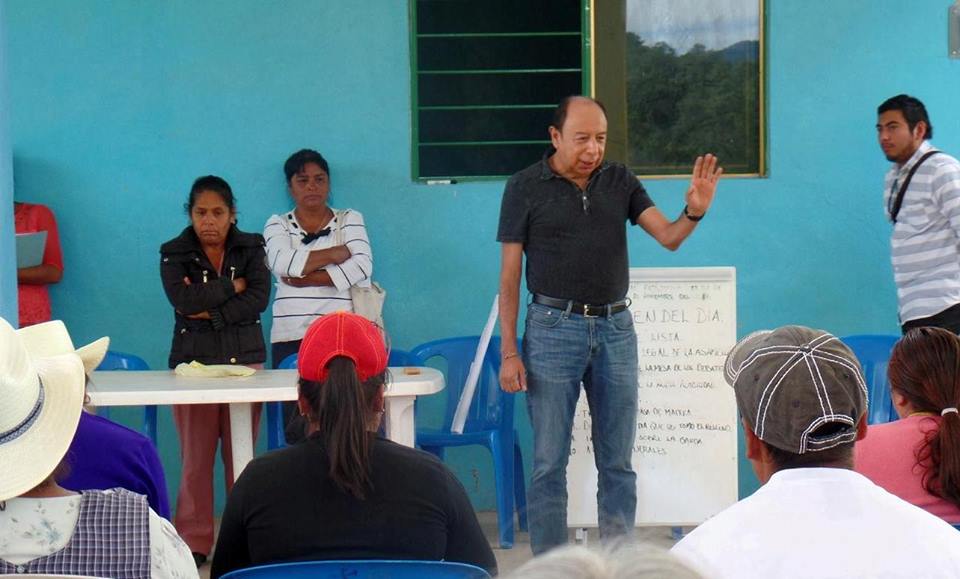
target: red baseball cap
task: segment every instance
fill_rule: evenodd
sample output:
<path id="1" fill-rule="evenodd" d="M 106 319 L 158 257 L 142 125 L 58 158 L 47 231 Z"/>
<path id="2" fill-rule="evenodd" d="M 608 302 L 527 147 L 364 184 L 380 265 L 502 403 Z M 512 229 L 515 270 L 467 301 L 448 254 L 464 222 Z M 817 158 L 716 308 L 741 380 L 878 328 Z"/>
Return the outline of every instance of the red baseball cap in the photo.
<path id="1" fill-rule="evenodd" d="M 344 356 L 354 361 L 360 381 L 364 381 L 385 371 L 388 363 L 388 355 L 382 333 L 376 325 L 362 316 L 347 312 L 337 312 L 320 317 L 310 325 L 301 343 L 298 355 L 298 367 L 300 376 L 304 379 L 317 382 L 325 381 L 328 374 L 327 366 L 331 359 L 338 356 Z"/>

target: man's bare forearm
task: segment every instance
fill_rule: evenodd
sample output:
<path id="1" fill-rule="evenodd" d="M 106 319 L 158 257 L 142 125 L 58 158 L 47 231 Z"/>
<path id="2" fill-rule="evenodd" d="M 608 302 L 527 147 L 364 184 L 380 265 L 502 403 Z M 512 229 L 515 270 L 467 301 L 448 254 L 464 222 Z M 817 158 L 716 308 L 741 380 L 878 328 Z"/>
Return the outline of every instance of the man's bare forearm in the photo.
<path id="1" fill-rule="evenodd" d="M 505 355 L 516 351 L 517 335 L 517 323 L 519 304 L 519 287 L 515 287 L 510 289 L 501 286 L 499 301 L 501 336 L 501 355 Z"/>

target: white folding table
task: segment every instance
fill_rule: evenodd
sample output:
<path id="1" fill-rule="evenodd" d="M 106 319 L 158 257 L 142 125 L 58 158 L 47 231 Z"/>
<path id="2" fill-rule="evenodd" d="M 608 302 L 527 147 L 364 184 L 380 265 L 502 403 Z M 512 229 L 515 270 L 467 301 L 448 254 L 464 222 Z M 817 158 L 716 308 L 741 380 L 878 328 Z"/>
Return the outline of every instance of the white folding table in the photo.
<path id="1" fill-rule="evenodd" d="M 253 457 L 251 404 L 257 402 L 290 401 L 297 399 L 297 370 L 259 370 L 249 377 L 186 377 L 167 371 L 102 371 L 94 372 L 87 390 L 92 406 L 127 406 L 229 403 L 234 476 L 238 476 Z M 391 368 L 385 394 L 385 427 L 387 438 L 411 447 L 415 444 L 414 402 L 417 396 L 437 393 L 445 387 L 442 372 L 428 367 L 410 368 Z"/>

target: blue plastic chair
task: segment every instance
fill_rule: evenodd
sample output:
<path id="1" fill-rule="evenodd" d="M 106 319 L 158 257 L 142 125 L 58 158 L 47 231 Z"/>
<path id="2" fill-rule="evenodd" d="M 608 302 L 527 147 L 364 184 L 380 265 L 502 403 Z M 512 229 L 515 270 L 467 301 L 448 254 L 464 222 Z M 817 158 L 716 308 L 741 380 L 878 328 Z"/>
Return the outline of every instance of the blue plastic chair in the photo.
<path id="1" fill-rule="evenodd" d="M 388 366 L 393 367 L 413 366 L 418 365 L 417 359 L 409 352 L 404 350 L 392 349 L 389 354 L 388 362 Z"/>
<path id="2" fill-rule="evenodd" d="M 282 402 L 272 402 L 267 404 L 268 449 L 272 450 L 285 447 L 285 426 L 283 422 Z M 409 352 L 402 350 L 391 350 L 387 365 L 394 367 L 416 365 L 416 359 L 411 356 Z M 297 369 L 298 354 L 293 353 L 279 363 L 278 369 Z"/>
<path id="3" fill-rule="evenodd" d="M 135 355 L 116 351 L 108 351 L 101 363 L 97 368 L 98 371 L 142 371 L 149 370 L 149 366 L 143 359 Z M 143 434 L 150 438 L 156 448 L 157 442 L 157 405 L 146 405 L 144 409 L 144 418 L 142 430 Z M 98 414 L 109 419 L 109 407 L 98 408 Z"/>
<path id="4" fill-rule="evenodd" d="M 439 561 L 385 560 L 345 560 L 343 561 L 318 561 L 272 564 L 236 570 L 222 575 L 223 579 L 341 579 L 345 578 L 358 579 L 487 579 L 491 576 L 483 569 L 469 564 Z"/>
<path id="5" fill-rule="evenodd" d="M 462 434 L 451 433 L 451 427 L 458 402 L 479 342 L 478 336 L 437 340 L 420 345 L 411 351 L 418 365 L 425 366 L 431 358 L 438 357 L 446 359 L 446 410 L 442 429 L 418 429 L 416 434 L 417 446 L 443 459 L 445 446 L 482 445 L 489 449 L 493 457 L 497 504 L 499 539 L 501 548 L 512 548 L 514 541 L 513 513 L 515 499 L 520 530 L 527 530 L 525 490 L 522 457 L 514 427 L 514 406 L 515 396 L 502 391 L 499 385 L 500 352 L 500 340 L 498 336 L 491 339 Z"/>
<path id="6" fill-rule="evenodd" d="M 286 447 L 285 434 L 285 425 L 283 419 L 282 402 L 277 401 L 267 403 L 267 424 L 268 450 L 273 450 Z M 295 353 L 283 359 L 278 366 L 278 369 L 297 369 L 297 354 Z"/>
<path id="7" fill-rule="evenodd" d="M 887 367 L 892 349 L 900 337 L 896 335 L 863 334 L 840 337 L 842 341 L 852 350 L 859 360 L 864 370 L 864 375 L 868 390 L 868 424 L 876 424 L 889 422 L 897 419 L 898 415 L 894 409 L 890 393 L 890 385 L 887 375 Z"/>

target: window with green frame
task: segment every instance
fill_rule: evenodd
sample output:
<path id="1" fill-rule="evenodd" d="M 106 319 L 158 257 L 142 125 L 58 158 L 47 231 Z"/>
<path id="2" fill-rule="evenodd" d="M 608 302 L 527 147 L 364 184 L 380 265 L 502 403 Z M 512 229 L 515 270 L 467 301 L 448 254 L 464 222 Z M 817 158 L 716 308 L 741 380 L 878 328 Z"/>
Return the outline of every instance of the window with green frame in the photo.
<path id="1" fill-rule="evenodd" d="M 503 178 L 537 161 L 549 145 L 547 128 L 557 101 L 568 95 L 589 92 L 588 55 L 589 3 L 580 0 L 411 0 L 411 36 L 413 111 L 413 174 L 415 179 Z"/>
<path id="2" fill-rule="evenodd" d="M 547 129 L 556 103 L 570 94 L 592 94 L 606 104 L 609 127 L 606 158 L 627 163 L 639 175 L 687 175 L 697 154 L 716 153 L 728 174 L 765 175 L 763 55 L 763 0 L 410 0 L 412 77 L 413 177 L 419 180 L 506 177 L 539 159 L 549 144 Z"/>
<path id="3" fill-rule="evenodd" d="M 727 174 L 765 175 L 763 63 L 763 0 L 595 0 L 596 36 L 596 96 L 607 105 L 609 126 L 607 157 L 624 161 L 639 175 L 666 175 L 689 174 L 696 155 L 711 152 L 718 156 Z"/>

